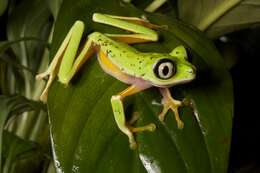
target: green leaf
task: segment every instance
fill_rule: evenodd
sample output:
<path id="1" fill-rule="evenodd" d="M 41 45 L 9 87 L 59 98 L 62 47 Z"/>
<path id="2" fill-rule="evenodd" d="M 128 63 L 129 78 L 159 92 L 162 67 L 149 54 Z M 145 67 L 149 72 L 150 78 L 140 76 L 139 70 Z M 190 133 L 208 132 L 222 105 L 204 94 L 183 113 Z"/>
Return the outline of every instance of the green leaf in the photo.
<path id="1" fill-rule="evenodd" d="M 13 134 L 7 131 L 4 131 L 3 136 L 3 162 L 4 164 L 2 172 L 5 173 L 33 173 L 42 171 L 43 168 L 44 158 L 47 163 L 50 160 L 45 158 L 42 149 L 36 143 L 26 140 L 24 140 Z"/>
<path id="2" fill-rule="evenodd" d="M 229 12 L 223 17 L 217 21 L 207 29 L 206 33 L 209 37 L 214 38 L 218 37 L 227 33 L 247 28 L 252 27 L 256 24 L 260 24 L 260 1 L 258 0 L 247 0 L 245 1 L 244 1 Z"/>
<path id="3" fill-rule="evenodd" d="M 56 19 L 61 5 L 63 0 L 47 0 L 48 5 L 52 14 L 54 18 L 55 19 Z"/>
<path id="4" fill-rule="evenodd" d="M 17 44 L 23 41 L 35 41 L 42 42 L 47 45 L 45 42 L 37 38 L 31 37 L 24 37 L 26 38 L 22 38 L 12 41 L 0 41 L 0 60 L 1 58 L 4 61 L 17 68 L 26 70 L 32 73 L 33 74 L 35 73 L 30 69 L 28 67 L 24 66 L 17 62 L 16 62 L 13 60 L 6 58 L 3 56 L 1 56 L 1 54 L 3 54 L 6 50 L 12 46 L 12 45 Z"/>
<path id="5" fill-rule="evenodd" d="M 0 16 L 2 16 L 2 15 L 5 11 L 7 7 L 8 3 L 8 0 L 0 0 Z"/>
<path id="6" fill-rule="evenodd" d="M 10 117 L 14 115 L 18 115 L 22 113 L 22 112 L 29 111 L 34 109 L 38 110 L 42 108 L 42 104 L 29 100 L 22 96 L 14 95 L 16 96 L 6 96 L 0 95 L 0 137 L 0 171 L 1 169 L 1 164 L 2 148 L 3 136 L 2 138 L 4 127 L 6 122 Z"/>
<path id="7" fill-rule="evenodd" d="M 50 20 L 51 14 L 47 5 L 46 1 L 34 0 L 24 0 L 18 3 L 10 3 L 9 8 L 8 14 L 7 29 L 6 27 L 8 41 L 18 40 L 22 38 L 31 37 L 36 38 L 43 41 L 41 42 L 37 42 L 33 40 L 32 41 L 20 42 L 17 44 L 13 44 L 11 51 L 9 51 L 11 55 L 7 54 L 12 58 L 6 57 L 9 59 L 15 60 L 16 63 L 28 68 L 32 70 L 34 73 L 38 71 L 41 66 L 48 63 L 46 48 L 46 43 L 48 39 L 52 25 L 52 21 Z M 26 97 L 34 99 L 38 99 L 38 92 L 42 87 L 40 82 L 36 83 L 34 75 L 27 71 L 21 71 L 17 72 L 13 69 L 8 68 L 8 73 L 6 75 L 9 80 L 5 83 L 8 89 L 10 94 L 18 93 L 23 93 Z"/>
<path id="8" fill-rule="evenodd" d="M 125 89 L 126 85 L 103 72 L 98 63 L 95 56 L 86 63 L 68 87 L 64 86 L 58 82 L 54 83 L 49 93 L 48 106 L 50 116 L 51 132 L 55 163 L 57 171 L 66 173 L 70 172 L 123 173 L 121 172 L 136 173 L 154 172 L 161 173 L 175 172 L 180 173 L 225 173 L 227 170 L 232 122 L 233 106 L 232 83 L 221 57 L 211 41 L 206 38 L 202 33 L 187 26 L 179 21 L 171 19 L 161 15 L 145 14 L 151 22 L 160 25 L 167 25 L 168 29 L 159 30 L 161 38 L 160 42 L 135 45 L 137 49 L 144 52 L 148 51 L 169 52 L 175 47 L 182 44 L 191 49 L 194 56 L 193 63 L 197 68 L 197 79 L 190 84 L 177 86 L 173 88 L 172 92 L 175 98 L 181 99 L 185 97 L 193 100 L 197 111 L 196 117 L 188 107 L 181 108 L 181 116 L 185 124 L 183 131 L 177 128 L 173 113 L 169 113 L 163 124 L 158 119 L 158 114 L 162 110 L 161 97 L 158 90 L 154 88 L 127 98 L 125 102 L 126 113 L 129 117 L 134 111 L 138 111 L 140 118 L 135 126 L 138 126 L 153 122 L 158 126 L 157 130 L 151 133 L 147 132 L 137 134 L 137 140 L 139 144 L 138 150 L 130 150 L 127 137 L 119 131 L 114 120 L 110 102 L 111 96 Z M 116 0 L 105 1 L 83 0 L 79 1 L 65 0 L 62 4 L 55 28 L 52 51 L 51 55 L 54 55 L 69 29 L 77 19 L 84 21 L 86 26 L 86 34 L 95 31 L 110 33 L 116 33 L 119 29 L 91 22 L 93 12 L 107 13 L 112 15 L 133 16 L 141 16 L 145 13 Z"/>
<path id="9" fill-rule="evenodd" d="M 3 132 L 3 142 L 2 146 L 3 150 L 2 156 L 4 160 L 8 158 L 8 156 L 12 154 L 13 156 L 11 157 L 17 157 L 17 156 L 22 154 L 35 148 L 36 146 L 36 144 L 32 142 L 24 140 L 20 138 L 12 133 L 5 130 Z"/>
<path id="10" fill-rule="evenodd" d="M 27 152 L 31 151 L 31 150 L 35 149 L 36 145 L 33 143 L 32 142 L 23 140 L 15 135 L 7 131 L 3 131 L 3 135 L 2 139 L 3 143 L 2 145 L 3 151 L 2 155 L 3 161 L 3 172 L 11 172 L 11 169 L 14 164 L 16 159 L 20 156 Z"/>
<path id="11" fill-rule="evenodd" d="M 17 44 L 23 41 L 37 41 L 42 42 L 42 43 L 47 45 L 44 41 L 35 37 L 23 37 L 25 38 L 20 38 L 16 40 L 10 41 L 0 41 L 0 55 L 10 47 L 14 44 Z"/>
<path id="12" fill-rule="evenodd" d="M 25 0 L 20 3 L 16 6 L 12 8 L 16 10 L 11 10 L 8 18 L 7 31 L 8 40 L 16 40 L 25 37 L 34 37 L 47 42 L 48 37 L 50 32 L 51 22 L 48 20 L 51 14 L 45 1 L 37 0 Z M 12 46 L 15 54 L 19 60 L 21 64 L 35 71 L 37 71 L 39 67 L 44 49 L 46 45 L 42 42 L 28 41 L 26 42 L 21 42 L 18 44 Z"/>
<path id="13" fill-rule="evenodd" d="M 219 1 L 211 0 L 200 0 L 200 3 L 196 0 L 178 0 L 179 13 L 179 17 L 184 21 L 193 25 L 197 27 L 201 30 L 206 32 L 206 34 L 212 38 L 215 38 L 230 32 L 250 27 L 254 24 L 259 24 L 260 20 L 260 0 L 217 0 Z"/>

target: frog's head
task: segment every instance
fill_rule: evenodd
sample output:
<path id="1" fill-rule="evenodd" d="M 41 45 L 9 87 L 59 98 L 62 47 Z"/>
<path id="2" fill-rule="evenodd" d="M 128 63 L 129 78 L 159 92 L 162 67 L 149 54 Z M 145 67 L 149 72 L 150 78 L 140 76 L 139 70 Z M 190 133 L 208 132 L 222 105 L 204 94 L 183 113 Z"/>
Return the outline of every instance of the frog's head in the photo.
<path id="1" fill-rule="evenodd" d="M 189 62 L 188 61 L 188 55 L 186 49 L 182 46 L 177 46 L 171 53 L 167 54 L 163 54 L 163 56 L 158 56 L 154 59 L 153 64 L 151 64 L 153 68 L 150 75 L 152 76 L 153 80 L 151 80 L 152 84 L 159 87 L 169 87 L 175 85 L 189 82 L 195 78 L 196 74 L 196 68 Z"/>

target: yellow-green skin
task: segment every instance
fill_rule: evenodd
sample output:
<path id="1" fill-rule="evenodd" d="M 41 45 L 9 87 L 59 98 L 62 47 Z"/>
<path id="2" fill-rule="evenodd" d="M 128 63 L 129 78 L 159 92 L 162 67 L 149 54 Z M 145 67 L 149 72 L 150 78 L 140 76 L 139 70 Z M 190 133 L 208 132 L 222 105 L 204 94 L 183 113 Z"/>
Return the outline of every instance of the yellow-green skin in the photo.
<path id="1" fill-rule="evenodd" d="M 195 67 L 190 63 L 186 60 L 187 56 L 185 48 L 182 46 L 175 48 L 170 54 L 164 53 L 146 53 L 140 52 L 135 49 L 127 44 L 113 40 L 103 34 L 98 32 L 95 32 L 89 35 L 89 37 L 96 45 L 98 45 L 100 50 L 106 54 L 110 61 L 120 69 L 120 71 L 132 77 L 138 78 L 144 80 L 144 82 L 149 82 L 151 85 L 159 87 L 169 87 L 177 84 L 184 83 L 188 82 L 195 78 Z M 158 61 L 163 58 L 170 59 L 174 61 L 176 65 L 176 74 L 169 79 L 165 80 L 166 79 L 160 79 L 153 73 L 153 68 Z M 103 69 L 107 72 L 114 77 L 118 78 L 116 74 L 112 74 L 114 73 L 108 69 Z M 124 82 L 134 84 L 130 81 L 124 81 L 121 79 Z M 103 63 L 100 61 L 101 67 Z"/>

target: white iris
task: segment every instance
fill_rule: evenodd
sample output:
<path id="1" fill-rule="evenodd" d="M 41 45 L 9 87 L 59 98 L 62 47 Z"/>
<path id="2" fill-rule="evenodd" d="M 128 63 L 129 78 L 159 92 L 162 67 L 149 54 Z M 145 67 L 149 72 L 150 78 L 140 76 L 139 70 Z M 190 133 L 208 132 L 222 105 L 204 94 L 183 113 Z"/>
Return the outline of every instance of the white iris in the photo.
<path id="1" fill-rule="evenodd" d="M 170 62 L 167 62 L 163 63 L 159 65 L 158 74 L 160 78 L 166 79 L 172 76 L 173 70 L 173 64 Z"/>

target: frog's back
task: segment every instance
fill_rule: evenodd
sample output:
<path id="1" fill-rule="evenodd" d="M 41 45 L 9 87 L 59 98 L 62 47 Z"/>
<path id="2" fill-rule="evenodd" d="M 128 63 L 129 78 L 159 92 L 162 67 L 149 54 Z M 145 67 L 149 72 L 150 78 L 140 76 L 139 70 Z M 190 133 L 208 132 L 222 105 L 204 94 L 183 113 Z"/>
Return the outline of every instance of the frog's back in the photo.
<path id="1" fill-rule="evenodd" d="M 101 33 L 97 32 L 93 32 L 93 33 L 88 36 L 88 37 L 96 43 L 103 52 L 108 54 L 109 56 L 109 58 L 116 58 L 121 56 L 119 55 L 123 55 L 127 53 L 136 53 L 137 51 L 137 50 L 126 44 L 118 41 L 116 41 Z"/>
<path id="2" fill-rule="evenodd" d="M 103 34 L 98 32 L 95 32 L 88 36 L 91 39 L 96 43 L 100 51 L 102 51 L 111 62 L 120 69 L 120 71 L 129 75 L 136 77 L 140 77 L 144 75 L 143 71 L 146 64 L 143 64 L 147 61 L 144 61 L 145 55 L 127 44 L 117 41 L 114 40 Z"/>

